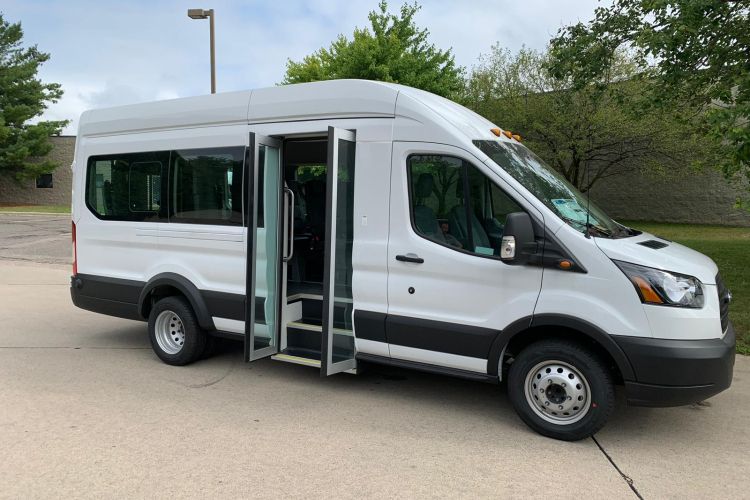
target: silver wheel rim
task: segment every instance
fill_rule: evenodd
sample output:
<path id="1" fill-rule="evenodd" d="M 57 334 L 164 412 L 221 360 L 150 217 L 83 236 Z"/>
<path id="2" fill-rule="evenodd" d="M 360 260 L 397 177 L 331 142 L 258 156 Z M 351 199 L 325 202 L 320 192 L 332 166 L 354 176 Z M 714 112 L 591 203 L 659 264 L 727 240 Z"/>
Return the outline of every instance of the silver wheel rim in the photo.
<path id="1" fill-rule="evenodd" d="M 160 349 L 164 352 L 171 355 L 177 354 L 183 347 L 185 339 L 185 335 L 184 326 L 181 320 L 177 314 L 169 310 L 165 310 L 158 315 L 155 322 L 155 338 Z"/>
<path id="2" fill-rule="evenodd" d="M 559 425 L 568 425 L 579 421 L 588 413 L 590 406 L 590 387 L 585 377 L 570 364 L 557 360 L 548 360 L 537 364 L 528 372 L 525 381 L 525 394 L 527 402 L 534 412 L 545 421 Z"/>

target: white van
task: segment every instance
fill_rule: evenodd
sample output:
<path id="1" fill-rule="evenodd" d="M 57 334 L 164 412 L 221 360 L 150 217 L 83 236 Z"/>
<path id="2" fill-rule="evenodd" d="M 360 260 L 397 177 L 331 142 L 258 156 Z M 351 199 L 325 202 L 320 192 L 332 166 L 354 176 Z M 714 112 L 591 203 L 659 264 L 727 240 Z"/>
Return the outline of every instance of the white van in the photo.
<path id="1" fill-rule="evenodd" d="M 319 367 L 322 375 L 356 371 L 360 363 L 389 364 L 496 383 L 507 380 L 509 398 L 525 424 L 544 435 L 571 441 L 598 432 L 614 408 L 614 386 L 621 383 L 631 405 L 669 406 L 701 401 L 731 386 L 735 340 L 727 309 L 731 298 L 710 258 L 678 244 L 617 224 L 505 130 L 449 100 L 410 87 L 369 81 L 340 80 L 220 94 L 88 111 L 81 116 L 74 164 L 72 300 L 79 308 L 147 322 L 153 349 L 164 362 L 182 366 L 209 354 L 215 336 L 243 340 L 247 362 L 265 357 Z"/>

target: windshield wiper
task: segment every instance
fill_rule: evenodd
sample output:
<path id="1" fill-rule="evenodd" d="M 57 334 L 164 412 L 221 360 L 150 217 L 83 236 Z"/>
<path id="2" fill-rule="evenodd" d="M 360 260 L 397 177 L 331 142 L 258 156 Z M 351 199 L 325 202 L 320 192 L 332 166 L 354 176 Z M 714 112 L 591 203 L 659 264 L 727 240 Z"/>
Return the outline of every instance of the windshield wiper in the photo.
<path id="1" fill-rule="evenodd" d="M 565 216 L 559 215 L 559 217 L 568 223 L 577 225 L 585 229 L 589 230 L 593 229 L 602 235 L 608 237 L 612 237 L 612 232 L 605 228 L 597 225 L 576 220 Z"/>

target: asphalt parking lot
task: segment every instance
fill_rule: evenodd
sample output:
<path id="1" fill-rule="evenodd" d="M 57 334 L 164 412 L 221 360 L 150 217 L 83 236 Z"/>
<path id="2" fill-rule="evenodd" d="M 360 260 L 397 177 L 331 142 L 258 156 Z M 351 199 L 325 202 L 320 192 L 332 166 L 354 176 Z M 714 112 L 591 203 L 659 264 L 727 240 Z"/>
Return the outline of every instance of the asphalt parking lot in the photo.
<path id="1" fill-rule="evenodd" d="M 304 497 L 308 498 L 431 497 L 660 498 L 750 497 L 747 475 L 750 465 L 750 358 L 738 356 L 732 388 L 703 404 L 667 409 L 630 408 L 620 400 L 610 424 L 594 438 L 571 444 L 547 439 L 528 430 L 513 412 L 502 387 L 389 368 L 372 369 L 359 376 L 344 374 L 322 379 L 315 369 L 265 359 L 249 364 L 243 363 L 240 345 L 227 344 L 217 356 L 184 368 L 162 364 L 149 348 L 145 324 L 103 316 L 76 309 L 68 297 L 69 265 L 48 263 L 69 260 L 69 236 L 62 238 L 67 217 L 49 225 L 41 215 L 18 224 L 0 215 L 0 457 L 0 498 L 57 497 Z"/>
<path id="2" fill-rule="evenodd" d="M 71 245 L 71 221 L 69 215 L 14 214 L 0 213 L 0 259 L 11 259 L 32 262 L 65 264 L 70 262 L 72 254 Z"/>

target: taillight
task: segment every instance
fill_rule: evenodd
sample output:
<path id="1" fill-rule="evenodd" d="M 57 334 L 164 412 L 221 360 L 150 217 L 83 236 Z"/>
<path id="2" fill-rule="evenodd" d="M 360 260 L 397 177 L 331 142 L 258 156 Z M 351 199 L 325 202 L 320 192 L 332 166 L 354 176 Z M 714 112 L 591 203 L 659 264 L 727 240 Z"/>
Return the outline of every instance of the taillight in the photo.
<path id="1" fill-rule="evenodd" d="M 72 241 L 73 263 L 73 275 L 76 276 L 77 274 L 77 256 L 76 233 L 76 227 L 75 222 L 72 222 Z"/>

